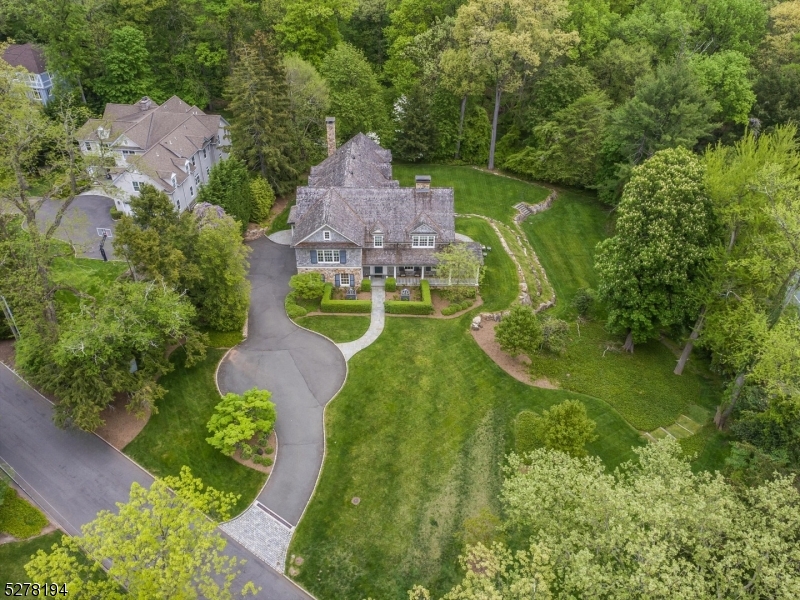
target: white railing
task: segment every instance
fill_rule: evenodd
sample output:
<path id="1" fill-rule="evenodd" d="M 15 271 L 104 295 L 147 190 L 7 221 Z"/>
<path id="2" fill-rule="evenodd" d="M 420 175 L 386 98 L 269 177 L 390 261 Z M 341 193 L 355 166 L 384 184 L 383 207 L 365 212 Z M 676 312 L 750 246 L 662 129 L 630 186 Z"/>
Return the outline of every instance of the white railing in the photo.
<path id="1" fill-rule="evenodd" d="M 469 279 L 457 281 L 452 281 L 445 278 L 425 277 L 431 287 L 447 287 L 455 285 L 470 286 L 477 286 L 478 282 L 477 279 Z M 422 278 L 420 277 L 397 277 L 396 280 L 398 286 L 410 286 L 415 287 L 420 285 Z"/>

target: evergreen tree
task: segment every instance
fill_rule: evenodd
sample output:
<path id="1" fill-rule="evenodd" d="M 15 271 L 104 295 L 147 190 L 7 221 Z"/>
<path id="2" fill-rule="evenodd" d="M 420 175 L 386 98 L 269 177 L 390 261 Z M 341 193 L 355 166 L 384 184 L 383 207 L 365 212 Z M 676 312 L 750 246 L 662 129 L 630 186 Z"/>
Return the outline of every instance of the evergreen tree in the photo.
<path id="1" fill-rule="evenodd" d="M 236 60 L 225 92 L 230 102 L 229 107 L 234 116 L 231 129 L 235 154 L 241 158 L 250 169 L 260 172 L 277 193 L 287 192 L 298 175 L 294 166 L 292 136 L 288 111 L 289 103 L 284 65 L 271 38 L 260 31 L 254 34 L 252 42 L 240 44 L 236 51 Z M 245 214 L 244 208 L 241 213 L 231 211 L 245 226 L 249 217 L 249 208 Z"/>
<path id="2" fill-rule="evenodd" d="M 208 183 L 199 190 L 198 203 L 205 202 L 220 206 L 230 215 L 238 221 L 243 232 L 250 221 L 252 209 L 252 191 L 246 166 L 244 162 L 235 158 L 228 158 L 214 166 L 211 171 Z"/>
<path id="3" fill-rule="evenodd" d="M 421 86 L 417 86 L 408 96 L 404 96 L 399 99 L 396 105 L 397 128 L 394 149 L 399 159 L 408 162 L 422 162 L 429 161 L 436 147 L 436 124 L 431 114 L 431 107 L 430 96 Z"/>

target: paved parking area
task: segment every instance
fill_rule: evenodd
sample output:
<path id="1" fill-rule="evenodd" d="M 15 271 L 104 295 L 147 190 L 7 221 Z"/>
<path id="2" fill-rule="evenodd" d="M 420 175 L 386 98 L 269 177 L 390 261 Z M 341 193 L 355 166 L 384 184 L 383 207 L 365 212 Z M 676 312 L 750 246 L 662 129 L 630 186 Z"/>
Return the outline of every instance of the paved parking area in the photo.
<path id="1" fill-rule="evenodd" d="M 98 229 L 110 230 L 112 238 L 116 225 L 110 215 L 110 210 L 114 205 L 114 201 L 110 197 L 88 194 L 78 196 L 71 205 L 65 214 L 61 225 L 56 233 L 56 238 L 72 243 L 77 247 L 79 256 L 100 259 L 101 255 L 99 249 L 101 238 Z M 41 227 L 50 226 L 62 204 L 61 200 L 48 200 L 40 209 L 38 216 L 42 223 Z M 116 259 L 110 237 L 105 244 L 106 254 L 109 260 Z"/>

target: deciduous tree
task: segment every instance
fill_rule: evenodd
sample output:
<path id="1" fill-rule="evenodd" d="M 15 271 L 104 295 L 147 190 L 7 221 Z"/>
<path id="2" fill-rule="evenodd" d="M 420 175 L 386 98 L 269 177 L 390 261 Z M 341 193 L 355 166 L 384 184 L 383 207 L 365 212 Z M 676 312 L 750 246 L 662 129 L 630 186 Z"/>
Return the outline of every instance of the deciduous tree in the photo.
<path id="1" fill-rule="evenodd" d="M 233 455 L 237 448 L 248 441 L 256 434 L 268 434 L 272 431 L 276 417 L 275 405 L 270 401 L 271 393 L 265 390 L 259 390 L 254 388 L 241 395 L 229 393 L 224 396 L 215 408 L 215 413 L 208 422 L 207 427 L 212 436 L 205 439 L 209 444 L 228 455 Z"/>
<path id="2" fill-rule="evenodd" d="M 567 400 L 544 411 L 541 416 L 537 416 L 534 422 L 533 427 L 536 437 L 544 447 L 564 453 L 574 457 L 586 456 L 585 445 L 597 439 L 595 433 L 596 423 L 587 416 L 585 404 L 577 400 Z"/>
<path id="3" fill-rule="evenodd" d="M 510 312 L 500 323 L 495 330 L 496 339 L 504 351 L 514 356 L 523 353 L 531 356 L 538 352 L 542 339 L 541 325 L 533 311 L 529 306 L 515 305 Z"/>
<path id="4" fill-rule="evenodd" d="M 154 87 L 154 79 L 149 60 L 149 54 L 143 32 L 134 27 L 127 25 L 112 32 L 111 42 L 102 59 L 104 74 L 93 83 L 93 87 L 107 102 L 122 103 L 132 103 L 144 96 L 149 95 L 158 99 L 160 94 Z"/>
<path id="5" fill-rule="evenodd" d="M 325 135 L 323 121 L 330 104 L 329 89 L 327 83 L 312 64 L 295 55 L 289 55 L 283 58 L 286 72 L 289 113 L 296 147 L 304 164 L 312 164 L 325 156 L 324 150 L 326 146 L 323 142 Z"/>

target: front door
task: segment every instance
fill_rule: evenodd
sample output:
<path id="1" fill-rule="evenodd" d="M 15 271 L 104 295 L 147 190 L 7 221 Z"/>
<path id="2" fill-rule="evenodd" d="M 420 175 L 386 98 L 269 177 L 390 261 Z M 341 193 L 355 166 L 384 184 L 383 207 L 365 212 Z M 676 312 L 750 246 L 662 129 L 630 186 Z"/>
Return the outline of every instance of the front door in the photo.
<path id="1" fill-rule="evenodd" d="M 374 266 L 373 269 L 373 275 L 380 277 L 383 277 L 384 272 L 383 267 L 384 266 Z"/>

